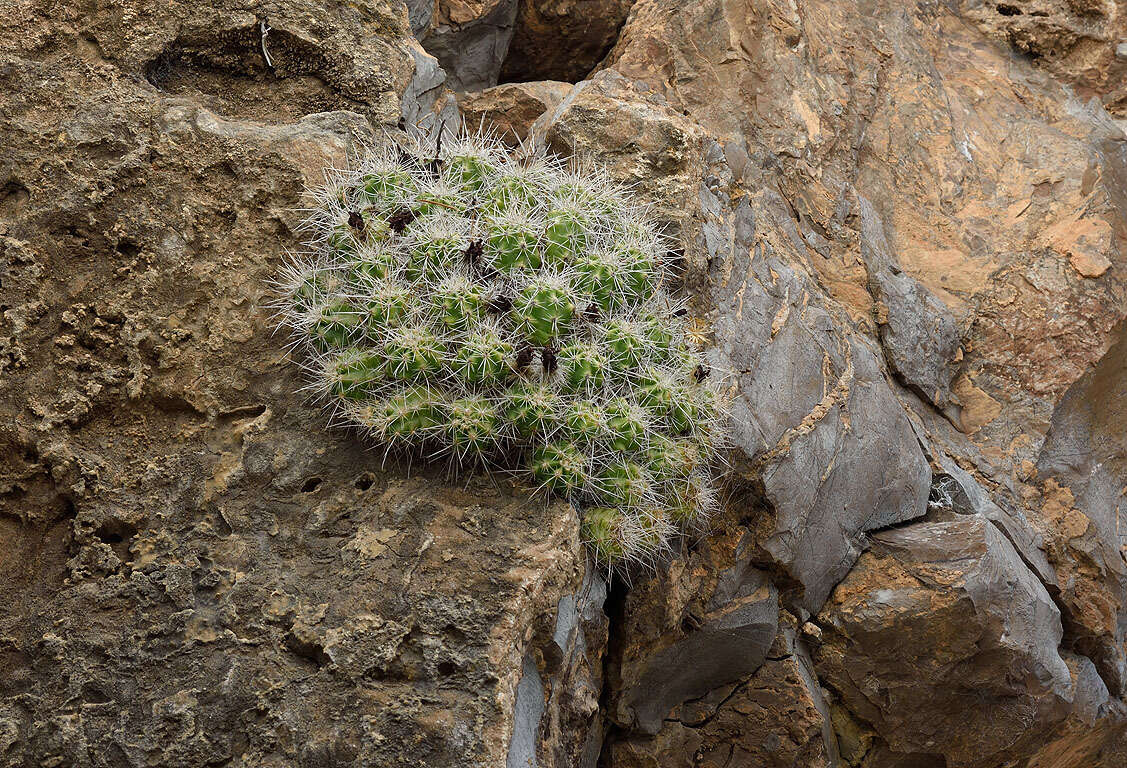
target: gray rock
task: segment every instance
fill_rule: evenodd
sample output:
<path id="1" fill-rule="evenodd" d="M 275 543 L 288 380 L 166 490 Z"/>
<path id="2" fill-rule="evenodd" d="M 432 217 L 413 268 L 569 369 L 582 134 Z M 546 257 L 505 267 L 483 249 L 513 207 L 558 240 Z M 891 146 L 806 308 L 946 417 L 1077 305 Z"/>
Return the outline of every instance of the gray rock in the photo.
<path id="1" fill-rule="evenodd" d="M 943 472 L 934 476 L 929 507 L 940 507 L 948 509 L 958 515 L 980 515 L 996 526 L 1013 545 L 1025 564 L 1040 580 L 1053 595 L 1059 591 L 1057 576 L 1046 556 L 1042 537 L 1032 526 L 1020 509 L 1005 510 L 991 500 L 982 487 L 964 470 L 947 455 L 940 453 L 935 457 Z"/>
<path id="2" fill-rule="evenodd" d="M 950 405 L 951 386 L 956 370 L 955 362 L 961 343 L 955 319 L 945 305 L 925 286 L 901 270 L 886 239 L 881 219 L 868 200 L 858 194 L 861 223 L 860 240 L 861 252 L 868 274 L 869 289 L 877 303 L 877 322 L 886 359 L 891 369 L 912 389 L 941 409 Z"/>
<path id="3" fill-rule="evenodd" d="M 658 733 L 666 716 L 676 706 L 688 700 L 702 696 L 727 683 L 733 682 L 754 672 L 763 662 L 777 631 L 778 595 L 773 586 L 760 576 L 758 587 L 748 595 L 730 601 L 724 607 L 703 616 L 694 630 L 650 656 L 633 684 L 623 689 L 618 706 L 619 720 L 631 722 L 638 731 L 649 734 Z"/>
<path id="4" fill-rule="evenodd" d="M 513 733 L 510 743 L 506 761 L 506 768 L 537 768 L 538 732 L 545 705 L 545 691 L 535 660 L 530 656 L 526 656 L 522 665 L 522 675 L 517 687 L 515 702 L 513 708 Z"/>
<path id="5" fill-rule="evenodd" d="M 770 513 L 756 524 L 764 556 L 798 585 L 792 601 L 801 610 L 815 612 L 864 548 L 864 533 L 924 515 L 931 474 L 906 415 L 888 385 L 868 341 L 849 330 L 801 268 L 787 258 L 787 248 L 799 248 L 799 236 L 781 199 L 766 191 L 739 205 L 705 241 L 712 264 L 712 300 L 715 304 L 715 348 L 709 355 L 714 369 L 729 377 L 735 397 L 731 404 L 733 441 L 749 460 L 742 472 L 749 479 L 759 478 Z M 719 209 L 715 197 L 702 186 L 701 197 L 711 197 L 708 207 Z M 765 241 L 780 244 L 778 250 L 759 244 Z"/>
<path id="6" fill-rule="evenodd" d="M 1068 667 L 1057 652 L 1063 633 L 1060 612 L 1038 579 L 1028 570 L 1008 540 L 990 523 L 978 516 L 939 523 L 919 523 L 873 535 L 872 547 L 835 591 L 817 618 L 824 637 L 814 656 L 819 677 L 837 691 L 850 711 L 867 721 L 894 752 L 942 755 L 948 766 L 985 766 L 1026 758 L 1050 739 L 1049 727 L 1068 717 L 1075 694 Z"/>
<path id="7" fill-rule="evenodd" d="M 1121 696 L 1127 689 L 1127 659 L 1122 648 L 1127 647 L 1127 526 L 1122 523 L 1123 511 L 1127 506 L 1127 380 L 1127 322 L 1119 323 L 1117 339 L 1097 365 L 1069 388 L 1056 407 L 1036 465 L 1048 496 L 1060 501 L 1047 506 L 1054 518 L 1060 515 L 1057 569 L 1062 571 L 1063 598 L 1070 631 L 1079 649 L 1094 660 L 1111 692 Z M 1098 598 L 1101 611 L 1091 610 Z"/>
<path id="8" fill-rule="evenodd" d="M 401 107 L 404 125 L 409 129 L 433 141 L 441 131 L 454 136 L 460 129 L 460 116 L 456 97 L 448 90 L 446 74 L 435 59 L 413 40 L 407 48 L 414 62 L 415 70 L 402 96 Z"/>
<path id="9" fill-rule="evenodd" d="M 447 84 L 455 91 L 478 91 L 497 85 L 500 71 L 514 33 L 514 24 L 518 8 L 518 0 L 497 0 L 496 3 L 479 6 L 482 16 L 459 22 L 440 19 L 418 37 L 424 48 L 440 62 L 447 75 Z"/>

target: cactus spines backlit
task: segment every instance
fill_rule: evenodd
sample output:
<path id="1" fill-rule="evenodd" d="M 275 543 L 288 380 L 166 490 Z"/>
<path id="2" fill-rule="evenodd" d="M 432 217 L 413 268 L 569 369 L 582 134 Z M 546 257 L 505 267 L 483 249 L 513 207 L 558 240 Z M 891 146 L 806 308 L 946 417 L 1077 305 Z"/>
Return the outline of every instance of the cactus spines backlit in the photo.
<path id="1" fill-rule="evenodd" d="M 668 247 L 645 211 L 595 167 L 564 163 L 537 151 L 511 154 L 489 137 L 466 133 L 438 145 L 402 141 L 368 153 L 353 169 L 337 172 L 315 196 L 307 252 L 285 267 L 277 282 L 281 323 L 294 333 L 294 344 L 312 378 L 311 387 L 333 412 L 335 421 L 351 424 L 384 449 L 424 456 L 446 455 L 457 468 L 498 467 L 517 471 L 548 495 L 570 501 L 579 510 L 582 537 L 599 564 L 653 563 L 668 552 L 678 529 L 700 528 L 718 502 L 711 477 L 720 457 L 723 419 L 717 393 L 695 375 L 699 363 L 686 341 L 701 334 L 690 335 L 667 282 Z"/>

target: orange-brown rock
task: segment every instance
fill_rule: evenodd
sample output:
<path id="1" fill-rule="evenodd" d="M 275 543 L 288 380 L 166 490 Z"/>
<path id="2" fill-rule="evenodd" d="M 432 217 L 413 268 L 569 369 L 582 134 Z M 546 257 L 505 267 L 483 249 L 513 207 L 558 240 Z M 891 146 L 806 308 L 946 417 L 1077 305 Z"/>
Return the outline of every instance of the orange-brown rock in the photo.
<path id="1" fill-rule="evenodd" d="M 1029 56 L 1036 66 L 1046 69 L 1074 88 L 1082 99 L 1099 98 L 1111 114 L 1127 118 L 1127 3 L 1121 0 L 963 0 L 959 4 L 960 13 L 989 36 Z"/>
<path id="2" fill-rule="evenodd" d="M 572 87 L 569 83 L 553 81 L 540 81 L 505 84 L 481 91 L 462 94 L 458 101 L 466 124 L 475 128 L 480 125 L 486 126 L 497 133 L 510 144 L 518 144 L 526 138 L 533 123 L 544 113 L 553 109 L 566 97 Z"/>

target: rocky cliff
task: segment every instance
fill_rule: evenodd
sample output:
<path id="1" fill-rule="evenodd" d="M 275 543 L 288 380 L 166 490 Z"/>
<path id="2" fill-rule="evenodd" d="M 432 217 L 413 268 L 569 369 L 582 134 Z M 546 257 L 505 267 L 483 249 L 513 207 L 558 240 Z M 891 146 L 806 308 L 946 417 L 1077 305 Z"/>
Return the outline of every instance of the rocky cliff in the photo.
<path id="1" fill-rule="evenodd" d="M 1127 522 L 1127 8 L 1121 0 L 1030 0 L 949 2 L 725 0 L 304 1 L 16 0 L 0 12 L 0 581 L 0 766 L 331 766 L 1029 768 L 1116 768 L 1127 764 Z M 567 155 L 593 156 L 646 200 L 676 243 L 680 285 L 731 399 L 734 445 L 724 513 L 660 569 L 605 578 L 583 556 L 575 512 L 482 477 L 451 483 L 441 468 L 385 464 L 350 432 L 330 430 L 296 390 L 302 382 L 270 320 L 269 285 L 286 250 L 298 247 L 303 189 L 382 131 L 454 125 L 460 114 Z"/>

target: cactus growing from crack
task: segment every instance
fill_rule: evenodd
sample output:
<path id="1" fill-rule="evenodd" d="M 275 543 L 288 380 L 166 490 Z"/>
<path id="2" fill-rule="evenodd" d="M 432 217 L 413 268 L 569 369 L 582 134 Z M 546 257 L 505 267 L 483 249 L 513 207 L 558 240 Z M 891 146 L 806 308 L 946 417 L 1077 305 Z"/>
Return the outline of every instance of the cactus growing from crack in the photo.
<path id="1" fill-rule="evenodd" d="M 723 421 L 717 393 L 702 381 L 679 304 L 668 293 L 667 247 L 647 213 L 594 167 L 566 164 L 539 151 L 508 153 L 487 136 L 468 134 L 446 140 L 445 147 L 403 139 L 368 154 L 315 193 L 316 205 L 308 221 L 310 252 L 287 265 L 279 281 L 279 311 L 312 378 L 310 386 L 340 421 L 352 425 L 385 450 L 425 456 L 446 455 L 455 468 L 499 467 L 513 471 L 546 494 L 570 501 L 580 511 L 582 536 L 596 560 L 610 566 L 653 561 L 667 551 L 677 531 L 701 527 L 718 502 L 712 477 L 719 460 Z"/>

